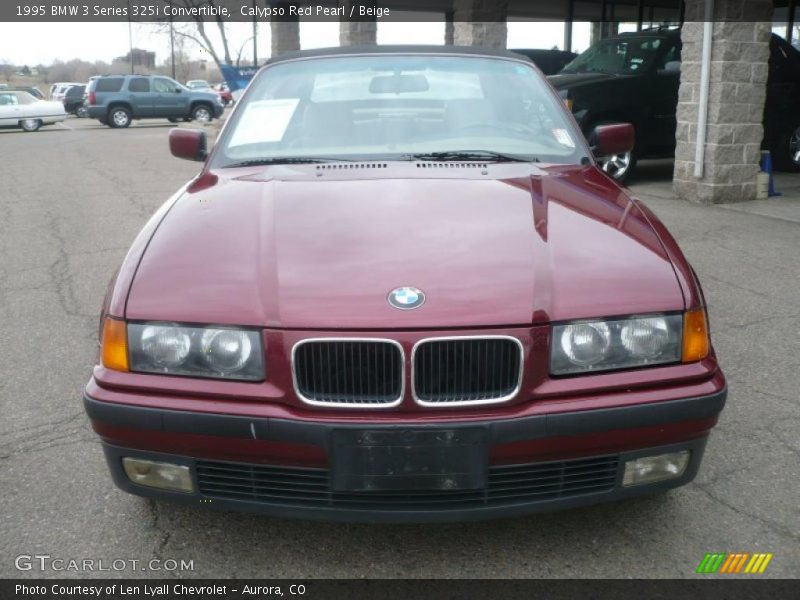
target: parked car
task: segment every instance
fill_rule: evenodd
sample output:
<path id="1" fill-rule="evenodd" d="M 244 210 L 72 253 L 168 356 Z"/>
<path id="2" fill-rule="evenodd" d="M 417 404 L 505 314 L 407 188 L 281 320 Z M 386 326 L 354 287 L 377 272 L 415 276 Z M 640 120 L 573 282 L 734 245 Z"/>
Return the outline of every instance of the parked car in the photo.
<path id="1" fill-rule="evenodd" d="M 74 86 L 71 86 L 65 93 L 62 101 L 66 112 L 70 114 L 74 114 L 79 117 L 86 117 L 88 114 L 85 105 L 85 85 L 78 85 Z"/>
<path id="2" fill-rule="evenodd" d="M 0 128 L 21 128 L 26 131 L 31 132 L 37 131 L 42 125 L 53 124 L 65 120 L 67 115 L 62 104 L 58 102 L 39 100 L 27 92 L 2 89 L 0 93 Z"/>
<path id="3" fill-rule="evenodd" d="M 215 92 L 216 92 L 225 107 L 226 106 L 233 104 L 234 99 L 232 94 L 226 83 L 221 83 L 214 87 Z"/>
<path id="4" fill-rule="evenodd" d="M 770 38 L 769 70 L 764 115 L 764 140 L 761 147 L 769 150 L 774 158 L 774 164 L 779 169 L 796 172 L 800 171 L 800 51 L 782 38 L 774 34 Z"/>
<path id="5" fill-rule="evenodd" d="M 207 122 L 219 117 L 223 112 L 223 107 L 217 95 L 212 91 L 196 91 L 190 90 L 172 79 L 162 76 L 130 75 L 118 75 L 116 76 L 102 76 L 90 81 L 86 90 L 88 115 L 111 127 L 120 128 L 128 127 L 133 119 L 166 118 L 175 123 L 180 119 Z"/>
<path id="6" fill-rule="evenodd" d="M 709 341 L 705 303 L 697 278 L 672 236 L 653 213 L 601 171 L 564 104 L 529 61 L 513 53 L 477 48 L 378 46 L 305 51 L 273 57 L 255 77 L 210 152 L 204 130 L 173 129 L 168 138 L 173 155 L 202 163 L 200 173 L 165 203 L 139 234 L 108 288 L 100 316 L 100 355 L 83 400 L 117 486 L 134 494 L 201 505 L 307 518 L 406 522 L 500 517 L 626 498 L 683 485 L 696 475 L 710 431 L 725 403 L 726 382 Z M 600 126 L 594 131 L 598 153 L 622 153 L 634 143 L 630 124 Z"/>
<path id="7" fill-rule="evenodd" d="M 73 86 L 82 84 L 78 82 L 61 82 L 52 85 L 50 89 L 50 99 L 53 101 L 62 102 L 65 94 L 68 89 Z"/>
<path id="8" fill-rule="evenodd" d="M 527 57 L 546 75 L 552 75 L 557 73 L 578 55 L 570 51 L 539 49 L 513 49 L 512 51 Z"/>
<path id="9" fill-rule="evenodd" d="M 189 80 L 186 84 L 187 88 L 195 90 L 211 90 L 211 85 L 207 81 L 203 80 Z"/>
<path id="10" fill-rule="evenodd" d="M 28 93 L 33 96 L 37 99 L 42 100 L 44 99 L 44 95 L 37 87 L 33 86 L 9 86 L 7 85 L 2 89 L 10 91 L 23 91 Z"/>
<path id="11" fill-rule="evenodd" d="M 584 134 L 588 137 L 597 125 L 625 122 L 633 124 L 636 134 L 633 151 L 601 158 L 602 169 L 620 182 L 628 181 L 635 169 L 638 158 L 666 158 L 674 156 L 677 106 L 680 77 L 681 38 L 679 29 L 655 29 L 641 32 L 623 33 L 618 36 L 598 41 L 549 79 L 570 107 Z"/>
<path id="12" fill-rule="evenodd" d="M 634 151 L 601 158 L 602 168 L 619 182 L 627 181 L 634 171 L 638 160 L 644 158 L 670 158 L 674 156 L 681 60 L 681 39 L 679 29 L 657 29 L 634 33 L 628 33 L 599 41 L 549 79 L 569 105 L 584 134 L 588 136 L 597 125 L 621 122 L 633 123 L 636 133 Z M 800 171 L 800 53 L 784 40 L 773 34 L 770 43 L 769 71 L 765 106 L 763 147 L 771 151 L 777 167 Z"/>

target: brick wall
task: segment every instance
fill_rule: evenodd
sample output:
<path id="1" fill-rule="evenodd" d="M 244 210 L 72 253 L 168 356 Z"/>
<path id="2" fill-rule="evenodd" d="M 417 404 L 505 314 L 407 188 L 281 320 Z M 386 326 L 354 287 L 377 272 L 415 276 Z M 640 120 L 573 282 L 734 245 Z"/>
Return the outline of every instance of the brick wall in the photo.
<path id="1" fill-rule="evenodd" d="M 702 1 L 687 0 L 687 20 L 682 29 L 683 48 L 676 137 L 677 142 L 673 186 L 676 197 L 706 203 L 731 202 L 755 199 L 756 193 L 756 175 L 759 170 L 760 145 L 763 135 L 762 124 L 768 66 L 772 0 L 727 0 L 719 6 L 716 18 L 753 19 L 748 21 L 717 21 L 713 25 L 708 114 L 703 176 L 697 179 L 694 175 L 701 74 L 701 65 L 704 22 L 689 20 L 702 18 Z"/>

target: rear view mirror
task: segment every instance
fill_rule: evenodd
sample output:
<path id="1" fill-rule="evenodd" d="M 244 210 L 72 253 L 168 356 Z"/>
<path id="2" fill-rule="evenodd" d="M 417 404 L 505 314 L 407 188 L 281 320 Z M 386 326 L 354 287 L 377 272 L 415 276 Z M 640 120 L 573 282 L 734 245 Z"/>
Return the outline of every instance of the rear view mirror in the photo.
<path id="1" fill-rule="evenodd" d="M 172 128 L 169 134 L 169 144 L 171 153 L 176 157 L 194 161 L 204 161 L 208 155 L 207 150 L 207 137 L 204 131 L 196 129 L 186 129 Z"/>
<path id="2" fill-rule="evenodd" d="M 635 132 L 633 127 L 629 122 L 596 126 L 591 135 L 591 148 L 595 156 L 609 156 L 626 153 L 632 151 L 635 143 Z"/>
<path id="3" fill-rule="evenodd" d="M 423 75 L 408 75 L 396 74 L 398 75 L 378 76 L 374 77 L 370 82 L 369 93 L 402 93 L 423 92 L 428 91 L 429 87 L 427 78 Z"/>

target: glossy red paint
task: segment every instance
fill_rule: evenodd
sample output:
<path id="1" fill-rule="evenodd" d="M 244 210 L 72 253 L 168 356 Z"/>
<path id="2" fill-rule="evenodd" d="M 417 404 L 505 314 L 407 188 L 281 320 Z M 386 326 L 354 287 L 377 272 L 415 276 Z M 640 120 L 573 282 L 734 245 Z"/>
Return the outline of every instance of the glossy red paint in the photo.
<path id="1" fill-rule="evenodd" d="M 205 132 L 197 129 L 188 129 L 172 128 L 169 133 L 169 144 L 171 152 L 175 157 L 196 161 L 204 161 L 207 157 L 207 141 Z"/>
<path id="2" fill-rule="evenodd" d="M 530 324 L 534 321 L 553 321 L 684 309 L 684 299 L 668 254 L 637 203 L 590 166 L 554 170 L 514 164 L 489 165 L 484 176 L 480 170 L 431 173 L 411 163 L 395 163 L 384 169 L 349 170 L 318 175 L 314 165 L 269 167 L 258 172 L 218 171 L 219 183 L 178 200 L 151 239 L 129 293 L 126 318 L 136 320 L 179 320 L 197 323 L 222 323 L 293 329 L 403 329 L 489 327 Z M 403 284 L 423 289 L 429 299 L 420 310 L 398 311 L 383 300 L 390 291 Z"/>
<path id="3" fill-rule="evenodd" d="M 596 144 L 594 150 L 596 156 L 607 156 L 629 152 L 633 149 L 635 142 L 635 131 L 633 125 L 626 123 L 620 123 L 618 124 L 599 125 L 595 128 L 593 133 Z"/>

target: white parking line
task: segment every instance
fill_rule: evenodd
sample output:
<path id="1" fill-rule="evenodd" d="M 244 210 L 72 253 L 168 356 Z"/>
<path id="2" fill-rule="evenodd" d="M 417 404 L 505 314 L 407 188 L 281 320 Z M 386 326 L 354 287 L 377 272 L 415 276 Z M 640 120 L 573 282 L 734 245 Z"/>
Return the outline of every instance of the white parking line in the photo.
<path id="1" fill-rule="evenodd" d="M 59 125 L 64 128 L 68 130 L 74 130 L 63 122 L 58 122 L 57 125 Z"/>

